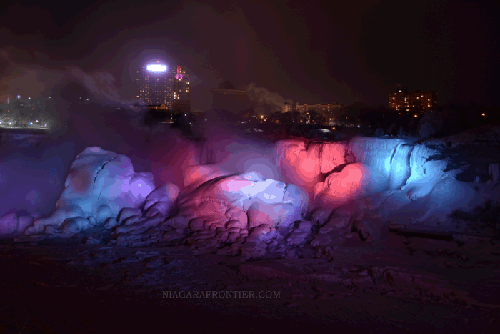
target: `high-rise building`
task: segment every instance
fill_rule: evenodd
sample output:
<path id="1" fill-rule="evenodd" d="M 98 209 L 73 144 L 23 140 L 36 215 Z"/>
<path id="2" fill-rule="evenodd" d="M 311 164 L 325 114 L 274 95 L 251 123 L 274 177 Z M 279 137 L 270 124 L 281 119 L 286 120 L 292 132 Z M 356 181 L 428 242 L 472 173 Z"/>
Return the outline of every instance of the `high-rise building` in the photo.
<path id="1" fill-rule="evenodd" d="M 177 66 L 170 70 L 167 69 L 167 65 L 159 61 L 155 61 L 143 65 L 137 73 L 137 87 L 138 93 L 136 97 L 142 100 L 148 105 L 153 106 L 157 106 L 177 112 L 190 112 L 190 89 L 189 76 L 187 73 L 186 66 Z"/>
<path id="2" fill-rule="evenodd" d="M 389 95 L 389 108 L 393 109 L 402 113 L 408 113 L 417 115 L 421 115 L 426 109 L 435 110 L 437 103 L 437 93 L 432 91 L 424 92 L 417 90 L 413 92 L 408 92 L 405 87 L 397 87 L 395 91 L 391 92 Z"/>
<path id="3" fill-rule="evenodd" d="M 186 71 L 186 66 L 177 66 L 174 76 L 172 79 L 172 110 L 175 112 L 190 112 L 191 108 L 190 97 L 190 87 L 189 76 Z"/>
<path id="4" fill-rule="evenodd" d="M 137 77 L 136 79 L 138 92 L 137 97 L 142 100 L 148 105 L 163 105 L 170 110 L 171 106 L 171 102 L 169 98 L 172 89 L 169 70 L 167 72 L 167 66 L 159 61 L 144 64 L 137 72 Z"/>

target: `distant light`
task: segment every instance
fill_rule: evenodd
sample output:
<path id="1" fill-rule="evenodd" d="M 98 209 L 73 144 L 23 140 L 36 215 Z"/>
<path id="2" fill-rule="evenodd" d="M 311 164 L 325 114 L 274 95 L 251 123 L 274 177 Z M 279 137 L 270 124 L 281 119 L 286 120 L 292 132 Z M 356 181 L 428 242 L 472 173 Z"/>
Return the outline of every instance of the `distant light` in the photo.
<path id="1" fill-rule="evenodd" d="M 46 124 L 43 125 L 46 126 Z"/>
<path id="2" fill-rule="evenodd" d="M 154 64 L 150 64 L 152 65 L 147 65 L 147 70 L 154 72 L 165 72 L 166 70 L 166 66 L 164 65 Z"/>
<path id="3" fill-rule="evenodd" d="M 30 122 L 30 125 L 32 125 L 32 122 Z"/>
<path id="4" fill-rule="evenodd" d="M 21 98 L 20 94 L 19 96 L 18 94 L 17 98 Z"/>
<path id="5" fill-rule="evenodd" d="M 38 122 L 38 120 L 35 121 Z"/>
<path id="6" fill-rule="evenodd" d="M 414 116 L 415 118 L 418 117 L 416 113 Z"/>
<path id="7" fill-rule="evenodd" d="M 480 114 L 483 116 L 485 116 L 485 113 Z"/>

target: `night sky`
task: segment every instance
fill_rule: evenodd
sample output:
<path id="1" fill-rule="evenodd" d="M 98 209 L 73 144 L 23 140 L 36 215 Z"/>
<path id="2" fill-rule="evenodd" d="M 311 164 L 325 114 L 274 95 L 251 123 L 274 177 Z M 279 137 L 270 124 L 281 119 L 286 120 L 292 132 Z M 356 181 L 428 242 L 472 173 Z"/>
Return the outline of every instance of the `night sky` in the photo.
<path id="1" fill-rule="evenodd" d="M 130 99 L 133 95 L 132 76 L 137 65 L 149 57 L 161 57 L 171 66 L 186 65 L 191 74 L 193 109 L 203 111 L 211 108 L 212 99 L 210 89 L 216 88 L 223 79 L 233 82 L 237 88 L 244 88 L 251 83 L 299 103 L 345 103 L 363 102 L 374 106 L 388 103 L 388 92 L 398 83 L 411 89 L 432 90 L 438 92 L 438 104 L 455 103 L 466 105 L 472 102 L 487 105 L 498 105 L 500 69 L 498 64 L 500 31 L 498 1 L 362 1 L 218 1 L 170 1 L 157 4 L 146 1 L 88 2 L 25 1 L 2 5 L 0 13 L 0 96 L 3 101 L 9 95 L 36 95 L 73 76 L 95 80 L 97 86 L 106 91 L 110 99 Z M 116 88 L 116 93 L 111 87 L 101 88 L 113 84 Z"/>

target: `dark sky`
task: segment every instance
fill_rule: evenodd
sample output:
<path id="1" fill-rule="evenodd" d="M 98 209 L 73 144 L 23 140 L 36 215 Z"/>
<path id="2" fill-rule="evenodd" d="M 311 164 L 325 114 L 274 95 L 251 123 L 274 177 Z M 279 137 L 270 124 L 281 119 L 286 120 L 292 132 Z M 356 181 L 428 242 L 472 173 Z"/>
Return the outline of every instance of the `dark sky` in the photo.
<path id="1" fill-rule="evenodd" d="M 438 92 L 438 104 L 453 103 L 468 104 L 472 102 L 498 105 L 500 37 L 499 6 L 497 1 L 315 1 L 208 1 L 128 2 L 123 0 L 114 2 L 24 1 L 8 5 L 3 1 L 0 20 L 0 96 L 20 94 L 34 95 L 67 77 L 92 78 L 97 86 L 115 83 L 118 93 L 127 100 L 133 95 L 131 76 L 139 62 L 149 57 L 163 57 L 169 66 L 186 65 L 191 74 L 193 108 L 203 111 L 211 107 L 211 88 L 216 88 L 222 80 L 229 80 L 242 89 L 251 83 L 299 103 L 363 102 L 372 105 L 388 104 L 387 93 L 399 82 L 410 89 L 431 90 Z"/>

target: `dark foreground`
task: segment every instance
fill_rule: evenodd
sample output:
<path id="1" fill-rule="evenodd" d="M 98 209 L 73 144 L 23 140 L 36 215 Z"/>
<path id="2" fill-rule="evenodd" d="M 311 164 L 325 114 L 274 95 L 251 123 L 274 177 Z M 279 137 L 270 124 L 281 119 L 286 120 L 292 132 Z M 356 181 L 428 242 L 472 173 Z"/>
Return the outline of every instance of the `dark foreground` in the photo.
<path id="1" fill-rule="evenodd" d="M 214 255 L 192 255 L 188 247 L 133 248 L 99 245 L 56 244 L 36 245 L 16 244 L 5 239 L 0 247 L 0 333 L 108 333 L 165 332 L 206 333 L 212 330 L 240 333 L 328 332 L 345 333 L 498 333 L 500 326 L 500 248 L 492 241 L 476 241 L 458 245 L 452 242 L 389 235 L 380 245 L 367 245 L 358 240 L 348 239 L 337 247 L 310 258 L 268 259 L 244 262 L 240 258 Z M 208 291 L 216 291 L 218 297 L 206 296 Z M 193 298 L 196 292 L 205 294 L 203 298 Z M 256 298 L 247 298 L 252 292 Z"/>

